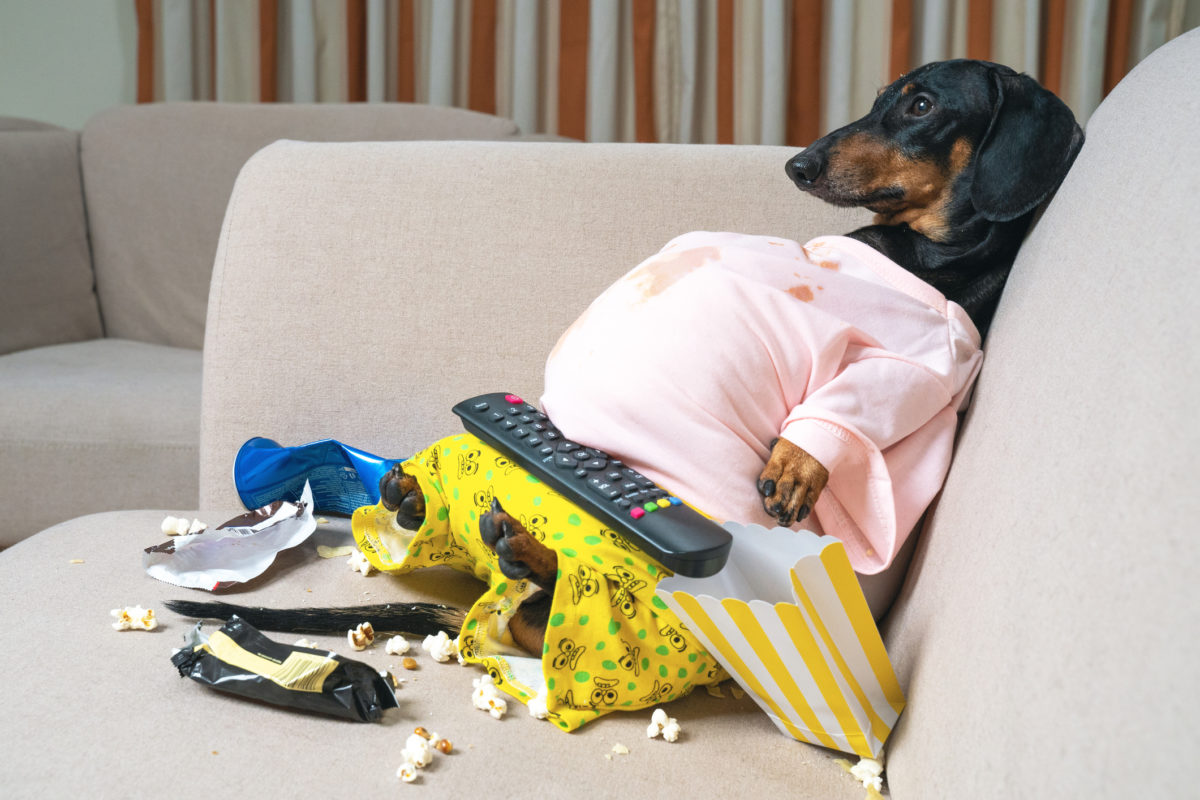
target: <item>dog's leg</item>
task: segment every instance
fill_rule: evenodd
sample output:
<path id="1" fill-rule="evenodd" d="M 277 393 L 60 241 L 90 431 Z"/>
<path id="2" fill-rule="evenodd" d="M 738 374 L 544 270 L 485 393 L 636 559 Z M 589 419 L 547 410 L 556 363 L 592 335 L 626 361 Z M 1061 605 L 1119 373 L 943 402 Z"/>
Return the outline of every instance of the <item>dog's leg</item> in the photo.
<path id="1" fill-rule="evenodd" d="M 415 478 L 403 472 L 402 467 L 398 464 L 380 479 L 379 490 L 382 504 L 390 511 L 397 512 L 397 523 L 402 527 L 409 530 L 418 530 L 423 523 L 425 516 L 425 504 L 423 494 Z"/>
<path id="2" fill-rule="evenodd" d="M 491 509 L 480 518 L 480 531 L 483 542 L 497 554 L 500 570 L 505 576 L 515 580 L 527 578 L 544 591 L 523 602 L 509 621 L 509 629 L 516 643 L 532 655 L 541 656 L 558 571 L 556 553 L 533 537 L 520 522 L 509 515 L 497 501 L 493 500 Z"/>
<path id="3" fill-rule="evenodd" d="M 772 442 L 770 457 L 757 482 L 758 491 L 763 498 L 763 507 L 767 514 L 775 518 L 779 525 L 789 528 L 794 522 L 803 520 L 815 505 L 829 478 L 829 473 L 823 465 L 801 448 L 781 437 Z"/>

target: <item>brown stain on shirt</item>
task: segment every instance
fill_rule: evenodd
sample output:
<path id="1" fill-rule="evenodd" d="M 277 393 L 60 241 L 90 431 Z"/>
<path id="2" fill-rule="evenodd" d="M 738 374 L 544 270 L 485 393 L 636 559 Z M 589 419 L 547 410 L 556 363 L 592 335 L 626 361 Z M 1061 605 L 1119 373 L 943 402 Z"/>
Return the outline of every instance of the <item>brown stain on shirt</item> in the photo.
<path id="1" fill-rule="evenodd" d="M 804 285 L 799 285 L 788 290 L 788 294 L 804 302 L 812 302 L 814 299 L 814 294 L 810 286 Z"/>
<path id="2" fill-rule="evenodd" d="M 709 246 L 685 250 L 677 253 L 663 254 L 649 262 L 628 277 L 640 293 L 643 302 L 663 292 L 680 279 L 709 261 L 717 261 L 720 257 L 720 248 Z"/>

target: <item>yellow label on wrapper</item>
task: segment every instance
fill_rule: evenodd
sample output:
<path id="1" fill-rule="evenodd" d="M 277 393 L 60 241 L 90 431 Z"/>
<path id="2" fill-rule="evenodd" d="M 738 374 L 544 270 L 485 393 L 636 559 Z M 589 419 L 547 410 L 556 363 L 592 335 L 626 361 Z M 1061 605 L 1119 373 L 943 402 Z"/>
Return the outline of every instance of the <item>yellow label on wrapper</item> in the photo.
<path id="1" fill-rule="evenodd" d="M 208 642 L 197 649 L 205 649 L 222 661 L 236 667 L 261 676 L 288 690 L 318 693 L 322 691 L 325 680 L 337 668 L 337 662 L 331 656 L 291 651 L 284 661 L 280 662 L 244 649 L 223 632 L 217 631 L 210 635 Z"/>

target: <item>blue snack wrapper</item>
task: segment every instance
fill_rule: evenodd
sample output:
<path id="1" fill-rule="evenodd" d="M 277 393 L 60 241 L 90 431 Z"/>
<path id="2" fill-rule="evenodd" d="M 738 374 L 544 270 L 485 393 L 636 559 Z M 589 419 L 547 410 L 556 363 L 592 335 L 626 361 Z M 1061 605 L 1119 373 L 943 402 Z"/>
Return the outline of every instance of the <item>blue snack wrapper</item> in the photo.
<path id="1" fill-rule="evenodd" d="M 241 500 L 247 509 L 255 509 L 279 500 L 294 502 L 299 500 L 306 482 L 310 483 L 315 509 L 320 512 L 351 515 L 358 507 L 377 504 L 380 500 L 378 489 L 380 480 L 400 459 L 386 459 L 346 445 L 333 439 L 325 439 L 294 447 L 284 447 L 269 438 L 255 437 L 244 443 L 235 457 L 233 472 L 235 486 Z"/>

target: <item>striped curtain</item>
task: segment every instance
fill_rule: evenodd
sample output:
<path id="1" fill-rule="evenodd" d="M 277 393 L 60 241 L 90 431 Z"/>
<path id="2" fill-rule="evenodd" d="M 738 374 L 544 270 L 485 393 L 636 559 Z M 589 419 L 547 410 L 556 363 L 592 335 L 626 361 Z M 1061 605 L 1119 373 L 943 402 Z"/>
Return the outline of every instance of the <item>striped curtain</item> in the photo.
<path id="1" fill-rule="evenodd" d="M 963 56 L 998 61 L 1033 75 L 1061 96 L 1084 121 L 1122 76 L 1153 49 L 1200 23 L 1200 0 L 132 0 L 138 15 L 138 101 L 411 102 L 458 106 L 514 119 L 525 133 L 553 134 L 586 140 L 802 145 L 868 111 L 878 88 L 927 61 Z"/>

